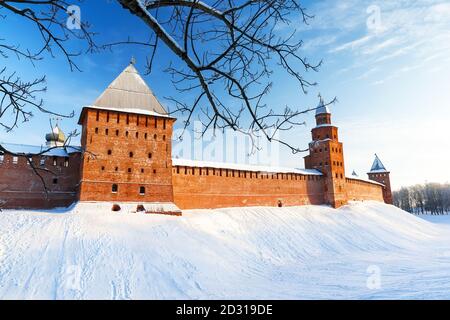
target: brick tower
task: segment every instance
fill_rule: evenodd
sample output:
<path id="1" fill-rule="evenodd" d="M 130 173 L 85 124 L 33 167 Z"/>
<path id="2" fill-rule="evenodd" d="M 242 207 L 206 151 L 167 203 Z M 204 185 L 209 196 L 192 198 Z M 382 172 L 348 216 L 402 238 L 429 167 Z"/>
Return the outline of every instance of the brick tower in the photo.
<path id="1" fill-rule="evenodd" d="M 389 204 L 393 204 L 393 201 L 390 180 L 390 172 L 386 170 L 385 166 L 383 164 L 376 153 L 375 155 L 375 159 L 371 168 L 370 172 L 368 172 L 369 179 L 380 183 L 384 185 L 383 192 L 383 196 L 385 203 Z"/>
<path id="2" fill-rule="evenodd" d="M 345 187 L 346 180 L 345 175 L 343 145 L 339 140 L 337 127 L 332 125 L 331 120 L 331 114 L 328 107 L 325 105 L 321 97 L 319 106 L 316 111 L 316 127 L 312 129 L 312 141 L 309 145 L 310 154 L 305 157 L 305 168 L 310 169 L 316 169 L 322 172 L 324 176 L 324 199 L 325 203 L 337 208 L 347 203 L 347 199 Z"/>
<path id="3" fill-rule="evenodd" d="M 95 201 L 156 202 L 169 203 L 173 202 L 171 143 L 173 124 L 176 120 L 169 116 L 135 68 L 133 60 L 128 67 L 117 77 L 92 105 L 83 108 L 79 122 L 82 127 L 81 145 L 85 151 L 82 162 L 81 171 L 81 179 L 79 197 L 80 201 Z"/>

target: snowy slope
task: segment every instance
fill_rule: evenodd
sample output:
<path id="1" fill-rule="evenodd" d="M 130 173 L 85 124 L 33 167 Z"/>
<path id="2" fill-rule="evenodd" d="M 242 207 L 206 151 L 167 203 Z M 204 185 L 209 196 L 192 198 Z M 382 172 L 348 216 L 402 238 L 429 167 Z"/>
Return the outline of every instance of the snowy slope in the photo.
<path id="1" fill-rule="evenodd" d="M 68 211 L 39 212 L 5 211 L 0 214 L 0 299 L 26 298 L 49 299 L 192 299 L 248 298 L 265 299 L 340 298 L 450 298 L 450 225 L 431 223 L 390 206 L 374 202 L 352 204 L 337 210 L 321 206 L 290 208 L 253 208 L 187 211 L 182 218 L 139 214 L 120 214 L 109 212 L 109 206 L 80 204 Z M 380 272 L 381 288 L 368 289 L 367 280 L 373 267 Z"/>

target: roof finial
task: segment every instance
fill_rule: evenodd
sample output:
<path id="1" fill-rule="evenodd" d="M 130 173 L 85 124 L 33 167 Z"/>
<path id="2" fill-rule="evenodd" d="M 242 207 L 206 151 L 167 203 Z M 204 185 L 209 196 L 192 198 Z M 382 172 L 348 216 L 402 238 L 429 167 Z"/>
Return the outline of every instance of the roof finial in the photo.
<path id="1" fill-rule="evenodd" d="M 50 119 L 52 122 L 52 120 L 55 121 L 55 127 L 59 126 L 60 122 L 62 119 L 62 118 L 57 116 Z"/>
<path id="2" fill-rule="evenodd" d="M 134 56 L 132 56 L 130 62 L 131 65 L 136 65 L 136 60 Z"/>
<path id="3" fill-rule="evenodd" d="M 320 105 L 324 106 L 322 105 L 324 105 L 324 101 L 322 95 L 321 97 L 321 93 L 319 93 L 318 96 L 320 103 Z"/>

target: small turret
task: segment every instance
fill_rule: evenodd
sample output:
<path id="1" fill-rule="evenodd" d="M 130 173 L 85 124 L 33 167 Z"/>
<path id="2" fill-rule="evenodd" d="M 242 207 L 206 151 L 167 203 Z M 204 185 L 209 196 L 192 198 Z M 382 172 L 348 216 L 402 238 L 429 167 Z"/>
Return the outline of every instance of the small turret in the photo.
<path id="1" fill-rule="evenodd" d="M 316 115 L 315 113 L 317 127 L 318 126 L 323 125 L 327 125 L 331 124 L 331 113 L 327 105 L 326 106 L 323 99 L 319 94 L 319 97 L 320 101 L 318 106 L 316 109 Z"/>
<path id="2" fill-rule="evenodd" d="M 377 154 L 375 154 L 375 158 L 371 168 L 370 172 L 368 172 L 369 179 L 375 181 L 384 185 L 383 192 L 383 197 L 386 204 L 392 204 L 393 202 L 391 187 L 390 180 L 390 173 L 383 164 Z"/>

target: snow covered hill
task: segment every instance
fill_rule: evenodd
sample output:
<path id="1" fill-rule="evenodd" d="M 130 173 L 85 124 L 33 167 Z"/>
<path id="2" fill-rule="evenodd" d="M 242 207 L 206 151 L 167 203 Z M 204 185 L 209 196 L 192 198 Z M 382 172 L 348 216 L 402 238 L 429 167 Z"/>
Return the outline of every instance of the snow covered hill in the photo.
<path id="1" fill-rule="evenodd" d="M 450 298 L 450 225 L 428 222 L 390 206 L 374 202 L 353 203 L 337 210 L 322 206 L 313 206 L 293 208 L 249 208 L 187 211 L 183 217 L 153 216 L 141 214 L 111 213 L 109 205 L 80 204 L 68 211 L 35 212 L 29 211 L 4 211 L 0 213 L 0 299 L 24 298 L 29 299 L 192 299 L 249 298 L 253 299 L 354 298 Z"/>

